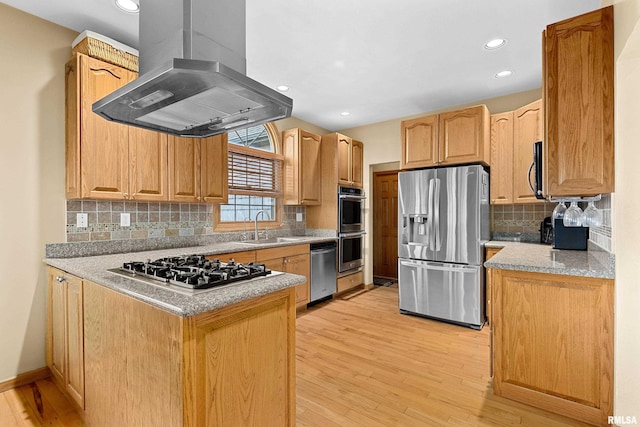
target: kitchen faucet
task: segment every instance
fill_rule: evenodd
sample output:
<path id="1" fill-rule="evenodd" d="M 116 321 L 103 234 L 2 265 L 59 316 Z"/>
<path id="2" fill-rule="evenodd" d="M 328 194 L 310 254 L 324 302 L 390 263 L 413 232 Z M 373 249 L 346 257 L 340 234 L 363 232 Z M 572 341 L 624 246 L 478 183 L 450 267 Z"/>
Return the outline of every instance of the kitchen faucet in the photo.
<path id="1" fill-rule="evenodd" d="M 258 227 L 258 218 L 259 214 L 261 214 L 266 215 L 269 220 L 271 220 L 269 213 L 265 210 L 259 210 L 256 214 L 254 221 L 254 240 L 259 240 Z"/>

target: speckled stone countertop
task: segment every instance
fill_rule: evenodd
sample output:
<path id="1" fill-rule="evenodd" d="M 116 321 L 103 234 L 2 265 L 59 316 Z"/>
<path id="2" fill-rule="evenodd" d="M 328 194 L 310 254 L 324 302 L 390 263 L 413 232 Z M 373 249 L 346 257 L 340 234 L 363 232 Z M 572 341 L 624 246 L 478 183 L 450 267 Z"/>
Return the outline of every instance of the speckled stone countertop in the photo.
<path id="1" fill-rule="evenodd" d="M 586 251 L 562 250 L 553 249 L 550 245 L 536 244 L 502 241 L 491 241 L 484 245 L 488 248 L 504 248 L 484 264 L 486 268 L 513 270 L 575 276 L 613 279 L 615 275 L 615 263 L 614 256 L 608 252 L 592 250 Z"/>
<path id="2" fill-rule="evenodd" d="M 306 277 L 292 274 L 283 274 L 242 282 L 193 295 L 185 295 L 112 273 L 106 270 L 120 267 L 124 262 L 152 260 L 167 257 L 189 254 L 210 255 L 299 244 L 306 244 L 337 240 L 333 238 L 312 237 L 299 237 L 295 241 L 256 245 L 237 242 L 230 242 L 174 249 L 166 249 L 142 252 L 114 254 L 97 256 L 65 258 L 45 258 L 45 263 L 69 273 L 145 302 L 180 316 L 189 316 L 217 309 L 259 296 L 304 283 Z"/>

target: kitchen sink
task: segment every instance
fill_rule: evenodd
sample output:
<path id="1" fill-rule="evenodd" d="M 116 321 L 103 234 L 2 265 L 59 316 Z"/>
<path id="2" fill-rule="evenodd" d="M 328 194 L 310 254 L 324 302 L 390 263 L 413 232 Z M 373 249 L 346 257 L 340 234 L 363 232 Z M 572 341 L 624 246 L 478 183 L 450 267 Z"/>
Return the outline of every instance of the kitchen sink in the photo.
<path id="1" fill-rule="evenodd" d="M 305 236 L 293 236 L 291 237 L 278 237 L 265 239 L 234 242 L 236 243 L 244 245 L 257 246 L 273 244 L 278 243 L 286 243 L 303 241 L 309 238 Z"/>

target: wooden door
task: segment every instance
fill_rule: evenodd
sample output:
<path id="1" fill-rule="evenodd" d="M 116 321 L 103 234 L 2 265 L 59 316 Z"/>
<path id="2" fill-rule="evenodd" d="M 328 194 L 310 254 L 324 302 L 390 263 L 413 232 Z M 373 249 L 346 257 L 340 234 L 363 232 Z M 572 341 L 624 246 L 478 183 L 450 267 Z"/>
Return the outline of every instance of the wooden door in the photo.
<path id="1" fill-rule="evenodd" d="M 491 115 L 491 151 L 490 190 L 491 204 L 509 204 L 513 203 L 513 141 L 514 137 L 513 128 L 513 112 L 507 112 L 505 113 Z"/>
<path id="2" fill-rule="evenodd" d="M 398 238 L 397 230 L 398 226 L 398 171 L 382 172 L 374 173 L 373 196 L 373 206 L 374 210 L 373 217 L 373 243 L 374 259 L 373 272 L 374 276 L 393 278 L 397 278 Z"/>
<path id="3" fill-rule="evenodd" d="M 167 135 L 134 127 L 129 127 L 129 184 L 130 198 L 135 200 L 152 201 L 163 201 L 168 200 L 167 155 Z"/>
<path id="4" fill-rule="evenodd" d="M 475 162 L 489 163 L 490 118 L 486 106 L 481 105 L 460 110 L 439 114 L 439 160 L 441 164 L 461 164 Z"/>
<path id="5" fill-rule="evenodd" d="M 201 187 L 202 201 L 209 203 L 226 203 L 228 200 L 228 169 L 227 134 L 223 134 L 203 139 L 200 141 L 201 163 Z"/>
<path id="6" fill-rule="evenodd" d="M 284 271 L 288 273 L 302 275 L 308 278 L 306 282 L 295 287 L 296 295 L 296 306 L 304 305 L 308 303 L 310 298 L 310 253 L 286 257 L 283 261 L 284 265 Z"/>
<path id="7" fill-rule="evenodd" d="M 514 199 L 513 203 L 529 203 L 544 202 L 541 200 L 537 199 L 530 189 L 528 179 L 528 171 L 533 159 L 533 143 L 542 140 L 542 106 L 541 99 L 514 111 L 513 164 L 513 195 Z"/>
<path id="8" fill-rule="evenodd" d="M 438 138 L 439 126 L 438 115 L 434 115 L 401 122 L 401 168 L 406 169 L 435 166 L 438 161 Z"/>
<path id="9" fill-rule="evenodd" d="M 344 185 L 352 185 L 351 172 L 351 146 L 352 142 L 351 138 L 338 134 L 337 137 L 337 145 L 338 167 L 338 183 Z"/>
<path id="10" fill-rule="evenodd" d="M 614 192 L 614 104 L 613 7 L 610 6 L 548 26 L 546 31 L 545 76 L 547 125 L 544 151 L 547 171 L 545 193 L 550 196 L 584 196 Z"/>
<path id="11" fill-rule="evenodd" d="M 363 184 L 363 143 L 359 141 L 353 140 L 351 150 L 351 155 L 352 163 L 351 168 L 352 182 L 354 186 L 362 188 Z"/>
<path id="12" fill-rule="evenodd" d="M 58 278 L 64 279 L 63 272 L 49 267 L 48 272 L 48 304 L 47 357 L 47 364 L 56 380 L 60 384 L 64 384 L 66 373 L 66 341 L 66 285 L 64 281 L 58 281 Z"/>
<path id="13" fill-rule="evenodd" d="M 302 130 L 300 130 L 299 141 L 299 184 L 300 188 L 299 193 L 299 204 L 304 205 L 320 205 L 322 200 L 321 192 L 322 190 L 321 184 L 322 180 L 321 157 L 321 136 Z"/>
<path id="14" fill-rule="evenodd" d="M 185 138 L 170 136 L 168 142 L 168 161 L 169 193 L 169 200 L 179 202 L 196 203 L 201 201 L 201 168 L 200 161 L 201 159 L 200 140 L 195 138 Z"/>
<path id="15" fill-rule="evenodd" d="M 80 97 L 81 101 L 80 114 L 81 168 L 82 197 L 97 199 L 111 199 L 128 197 L 129 186 L 128 181 L 129 170 L 128 161 L 128 126 L 109 121 L 92 112 L 93 103 L 123 86 L 134 78 L 134 74 L 120 67 L 86 56 L 80 56 Z"/>
<path id="16" fill-rule="evenodd" d="M 84 408 L 84 340 L 83 299 L 83 284 L 81 279 L 77 277 L 67 276 L 66 286 L 67 310 L 66 314 L 67 324 L 66 328 L 67 336 L 67 373 L 65 386 L 67 391 L 80 407 Z"/>

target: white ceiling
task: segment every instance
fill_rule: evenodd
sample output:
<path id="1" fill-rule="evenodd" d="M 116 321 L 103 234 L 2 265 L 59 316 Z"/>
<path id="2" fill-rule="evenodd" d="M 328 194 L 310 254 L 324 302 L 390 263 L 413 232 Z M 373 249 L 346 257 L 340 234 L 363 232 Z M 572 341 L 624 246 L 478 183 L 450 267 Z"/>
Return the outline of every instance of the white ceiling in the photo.
<path id="1" fill-rule="evenodd" d="M 294 116 L 330 130 L 338 130 L 537 88 L 541 86 L 541 32 L 547 24 L 599 8 L 602 0 L 269 0 L 247 0 L 247 75 L 269 86 L 286 85 L 292 88 L 286 94 L 294 100 Z M 86 29 L 97 32 L 137 48 L 138 16 L 121 12 L 111 0 L 1 0 L 7 4 L 79 32 Z M 483 49 L 484 42 L 497 37 L 508 39 L 508 45 L 494 52 Z M 511 69 L 514 75 L 501 79 L 494 78 L 496 72 Z M 342 111 L 350 111 L 350 116 L 340 116 Z"/>

